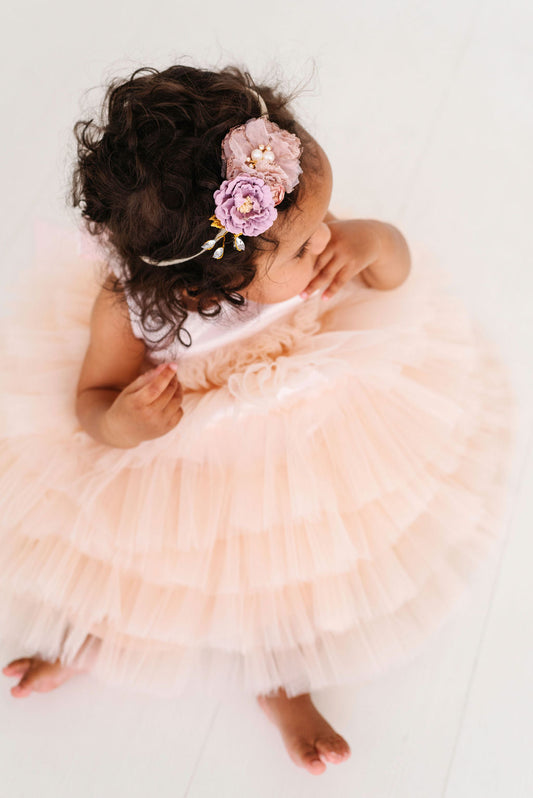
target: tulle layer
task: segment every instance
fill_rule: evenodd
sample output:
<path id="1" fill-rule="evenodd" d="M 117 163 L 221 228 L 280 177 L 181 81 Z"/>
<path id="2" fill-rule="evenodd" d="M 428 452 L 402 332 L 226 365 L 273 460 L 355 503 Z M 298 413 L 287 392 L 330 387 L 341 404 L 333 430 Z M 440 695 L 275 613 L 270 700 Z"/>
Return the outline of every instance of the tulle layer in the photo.
<path id="1" fill-rule="evenodd" d="M 184 387 L 184 417 L 171 433 L 127 451 L 99 445 L 80 428 L 74 413 L 74 391 L 88 336 L 89 314 L 104 264 L 81 250 L 77 237 L 46 230 L 34 264 L 24 279 L 33 293 L 12 298 L 13 318 L 2 322 L 0 355 L 4 382 L 0 452 L 0 631 L 26 653 L 90 665 L 93 675 L 105 682 L 162 695 L 176 695 L 187 689 L 224 694 L 232 687 L 262 694 L 283 686 L 289 695 L 369 678 L 412 655 L 451 612 L 501 534 L 516 425 L 516 402 L 504 361 L 457 298 L 447 293 L 444 275 L 416 249 L 410 278 L 393 292 L 370 289 L 356 278 L 325 304 L 315 296 L 263 330 L 204 355 L 184 358 L 177 373 Z M 170 357 L 153 354 L 146 365 Z M 90 633 L 93 637 L 80 655 L 80 647 Z"/>

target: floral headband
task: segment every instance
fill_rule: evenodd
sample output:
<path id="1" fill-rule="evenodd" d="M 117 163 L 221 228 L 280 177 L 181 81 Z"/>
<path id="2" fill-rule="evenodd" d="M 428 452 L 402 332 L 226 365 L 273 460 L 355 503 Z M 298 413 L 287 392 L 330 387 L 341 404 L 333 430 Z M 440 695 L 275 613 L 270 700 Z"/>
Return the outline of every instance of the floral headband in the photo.
<path id="1" fill-rule="evenodd" d="M 268 109 L 262 97 L 251 89 L 260 103 L 262 114 L 260 118 L 251 118 L 245 123 L 231 129 L 222 141 L 222 156 L 224 179 L 219 188 L 214 192 L 215 212 L 210 218 L 211 225 L 220 231 L 212 238 L 203 243 L 200 251 L 188 257 L 170 260 L 156 261 L 141 255 L 143 261 L 154 266 L 176 265 L 194 258 L 208 250 L 214 249 L 213 258 L 218 259 L 223 257 L 226 234 L 233 234 L 233 247 L 241 252 L 246 248 L 241 236 L 258 236 L 271 227 L 277 217 L 276 207 L 283 199 L 286 193 L 290 193 L 298 183 L 301 172 L 300 160 L 302 147 L 300 139 L 268 119 Z"/>

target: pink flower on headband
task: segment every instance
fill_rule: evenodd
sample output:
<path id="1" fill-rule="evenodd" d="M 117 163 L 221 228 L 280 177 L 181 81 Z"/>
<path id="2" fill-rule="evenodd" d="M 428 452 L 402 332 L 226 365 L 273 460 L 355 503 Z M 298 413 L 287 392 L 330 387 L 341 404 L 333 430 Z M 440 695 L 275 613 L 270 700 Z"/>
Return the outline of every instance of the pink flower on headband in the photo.
<path id="1" fill-rule="evenodd" d="M 256 236 L 266 231 L 273 223 L 277 216 L 274 200 L 271 190 L 262 178 L 257 177 L 242 173 L 230 181 L 224 180 L 218 190 L 214 192 L 214 196 L 216 207 L 215 216 L 228 232 L 239 235 Z"/>
<path id="2" fill-rule="evenodd" d="M 302 150 L 300 139 L 295 135 L 281 128 L 265 117 L 251 119 L 247 122 L 230 130 L 222 142 L 222 155 L 226 170 L 226 179 L 231 180 L 241 173 L 262 178 L 271 189 L 275 205 L 279 204 L 286 193 L 290 193 L 298 183 L 302 170 L 299 162 Z"/>
<path id="3" fill-rule="evenodd" d="M 268 167 L 261 168 L 259 164 L 255 171 L 250 172 L 263 179 L 270 189 L 274 200 L 274 204 L 277 205 L 283 200 L 286 192 L 283 184 L 284 174 L 281 169 L 274 164 L 272 164 Z"/>

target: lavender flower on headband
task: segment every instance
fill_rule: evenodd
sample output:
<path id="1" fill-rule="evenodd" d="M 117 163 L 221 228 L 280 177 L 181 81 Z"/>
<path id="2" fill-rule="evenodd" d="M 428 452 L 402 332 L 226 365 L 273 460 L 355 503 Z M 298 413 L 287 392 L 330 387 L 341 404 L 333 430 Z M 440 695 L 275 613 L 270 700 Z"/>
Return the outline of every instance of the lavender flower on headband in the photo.
<path id="1" fill-rule="evenodd" d="M 243 172 L 230 181 L 224 180 L 218 190 L 214 192 L 214 197 L 216 206 L 215 215 L 224 228 L 229 232 L 237 235 L 256 236 L 266 231 L 273 223 L 277 217 L 272 191 L 262 178 L 251 176 Z"/>
<path id="2" fill-rule="evenodd" d="M 222 155 L 226 170 L 225 175 L 229 181 L 239 174 L 246 174 L 263 178 L 271 188 L 276 206 L 283 198 L 285 193 L 291 192 L 297 184 L 302 170 L 299 161 L 302 149 L 300 139 L 268 119 L 263 117 L 251 119 L 247 122 L 230 130 L 222 142 Z"/>
<path id="3" fill-rule="evenodd" d="M 266 231 L 277 218 L 276 206 L 282 201 L 286 193 L 290 193 L 298 183 L 301 172 L 300 160 L 302 148 L 299 138 L 263 117 L 250 119 L 244 124 L 232 128 L 222 141 L 222 162 L 224 179 L 219 189 L 214 192 L 216 211 L 210 218 L 211 226 L 220 229 L 215 237 L 203 243 L 199 252 L 183 258 L 160 261 L 141 256 L 142 260 L 152 265 L 160 266 L 175 265 L 191 260 L 206 251 L 214 249 L 213 256 L 217 260 L 223 257 L 226 233 L 232 233 L 234 237 L 234 248 L 240 251 L 245 250 L 245 244 L 240 235 L 257 236 Z M 265 116 L 268 112 L 263 100 L 259 96 Z M 214 250 L 218 241 L 222 244 Z"/>

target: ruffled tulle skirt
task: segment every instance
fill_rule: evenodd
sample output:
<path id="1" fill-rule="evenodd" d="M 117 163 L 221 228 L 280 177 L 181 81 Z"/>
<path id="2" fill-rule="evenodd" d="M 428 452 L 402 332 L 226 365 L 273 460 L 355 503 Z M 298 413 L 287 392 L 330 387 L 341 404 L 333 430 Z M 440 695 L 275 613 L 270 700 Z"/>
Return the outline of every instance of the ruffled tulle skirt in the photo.
<path id="1" fill-rule="evenodd" d="M 283 686 L 289 695 L 368 679 L 412 657 L 450 614 L 502 534 L 516 432 L 516 402 L 505 362 L 457 297 L 448 291 L 445 276 L 420 249 L 414 249 L 411 274 L 403 285 L 387 292 L 369 288 L 357 277 L 324 304 L 316 294 L 261 331 L 210 352 L 184 359 L 177 374 L 184 388 L 183 418 L 171 433 L 124 451 L 98 443 L 81 429 L 74 413 L 75 389 L 89 334 L 89 316 L 105 264 L 84 252 L 77 233 L 43 231 L 33 265 L 23 273 L 1 326 L 0 533 L 0 632 L 15 657 L 35 655 L 71 664 L 87 636 L 92 635 L 78 663 L 90 662 L 95 679 L 167 697 L 198 688 L 202 693 L 224 694 L 234 688 L 258 695 Z"/>

